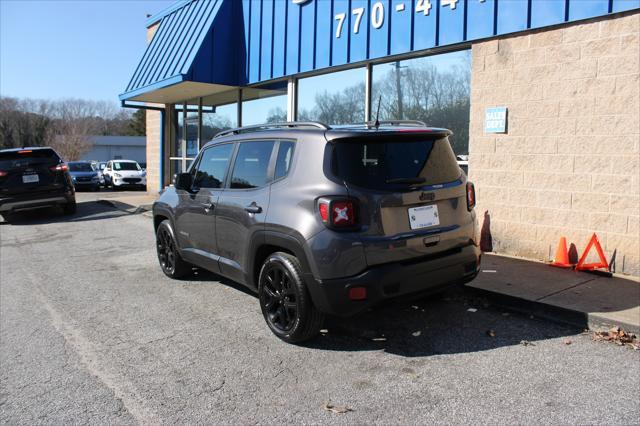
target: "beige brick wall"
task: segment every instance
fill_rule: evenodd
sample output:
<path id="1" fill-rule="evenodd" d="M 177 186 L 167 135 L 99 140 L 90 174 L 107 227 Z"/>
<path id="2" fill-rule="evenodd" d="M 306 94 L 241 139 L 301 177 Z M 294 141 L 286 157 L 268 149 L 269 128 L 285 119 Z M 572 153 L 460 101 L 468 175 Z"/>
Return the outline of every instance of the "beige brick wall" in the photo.
<path id="1" fill-rule="evenodd" d="M 161 112 L 153 110 L 146 110 L 146 148 L 147 170 L 147 191 L 151 194 L 157 194 L 160 188 L 160 153 L 161 121 Z"/>
<path id="2" fill-rule="evenodd" d="M 541 260 L 552 258 L 559 237 L 563 235 L 576 244 L 579 254 L 585 247 L 592 232 L 596 232 L 609 259 L 616 249 L 616 271 L 640 276 L 640 182 L 640 84 L 639 80 L 640 32 L 640 13 L 634 12 L 512 37 L 473 44 L 472 51 L 471 114 L 470 131 L 470 177 L 476 184 L 480 222 L 485 211 L 489 213 L 494 251 Z M 505 105 L 508 109 L 508 133 L 495 135 L 484 133 L 484 113 L 486 108 Z"/>

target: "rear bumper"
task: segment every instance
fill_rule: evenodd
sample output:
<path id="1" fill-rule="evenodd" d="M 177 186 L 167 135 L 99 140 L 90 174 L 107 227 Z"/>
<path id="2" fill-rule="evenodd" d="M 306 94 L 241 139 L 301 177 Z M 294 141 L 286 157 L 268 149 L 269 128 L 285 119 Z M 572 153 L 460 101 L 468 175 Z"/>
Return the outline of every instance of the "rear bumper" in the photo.
<path id="1" fill-rule="evenodd" d="M 23 194 L 6 197 L 0 197 L 0 212 L 10 212 L 16 210 L 26 209 L 58 205 L 66 204 L 75 200 L 75 196 L 72 191 L 66 192 L 58 191 L 60 192 L 52 192 L 36 194 Z"/>
<path id="2" fill-rule="evenodd" d="M 481 254 L 479 248 L 473 245 L 464 247 L 420 259 L 411 263 L 393 263 L 373 267 L 356 276 L 346 278 L 326 280 L 313 280 L 308 286 L 313 300 L 317 308 L 325 313 L 342 316 L 348 316 L 356 314 L 383 301 L 408 294 L 436 292 L 446 287 L 471 281 L 475 278 L 479 271 Z M 366 287 L 366 300 L 349 300 L 349 290 L 353 287 Z"/>

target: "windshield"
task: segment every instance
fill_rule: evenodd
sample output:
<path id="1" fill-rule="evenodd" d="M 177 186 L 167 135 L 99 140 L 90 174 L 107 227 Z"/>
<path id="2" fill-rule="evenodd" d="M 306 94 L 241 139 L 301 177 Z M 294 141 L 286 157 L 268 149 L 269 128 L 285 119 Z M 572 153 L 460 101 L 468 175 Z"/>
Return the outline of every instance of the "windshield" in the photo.
<path id="1" fill-rule="evenodd" d="M 133 171 L 137 171 L 141 170 L 140 166 L 136 163 L 132 162 L 114 162 L 113 165 L 114 170 L 122 170 Z"/>
<path id="2" fill-rule="evenodd" d="M 93 166 L 89 163 L 75 163 L 71 162 L 73 163 L 68 163 L 69 170 L 72 172 L 93 172 L 94 170 Z"/>
<path id="3" fill-rule="evenodd" d="M 6 152 L 0 152 L 0 170 L 6 171 L 11 169 L 47 165 L 53 165 L 59 163 L 60 159 L 56 153 L 51 149 L 38 149 L 36 150 L 25 150 Z"/>
<path id="4" fill-rule="evenodd" d="M 367 188 L 385 189 L 415 185 L 427 185 L 451 182 L 460 177 L 460 170 L 447 138 L 434 140 L 413 140 L 407 141 L 386 139 L 382 140 L 359 140 L 344 142 L 338 142 L 334 151 L 333 164 L 333 173 L 348 183 Z"/>

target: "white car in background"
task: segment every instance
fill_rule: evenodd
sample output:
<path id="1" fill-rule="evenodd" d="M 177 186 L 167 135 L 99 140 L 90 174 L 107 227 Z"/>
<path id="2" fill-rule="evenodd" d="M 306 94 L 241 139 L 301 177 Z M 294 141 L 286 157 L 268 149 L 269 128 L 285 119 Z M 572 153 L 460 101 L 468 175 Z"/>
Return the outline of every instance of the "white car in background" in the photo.
<path id="1" fill-rule="evenodd" d="M 144 171 L 136 161 L 128 160 L 110 160 L 106 165 L 103 171 L 105 182 L 105 187 L 112 187 L 113 189 L 128 188 L 146 188 L 146 171 Z"/>

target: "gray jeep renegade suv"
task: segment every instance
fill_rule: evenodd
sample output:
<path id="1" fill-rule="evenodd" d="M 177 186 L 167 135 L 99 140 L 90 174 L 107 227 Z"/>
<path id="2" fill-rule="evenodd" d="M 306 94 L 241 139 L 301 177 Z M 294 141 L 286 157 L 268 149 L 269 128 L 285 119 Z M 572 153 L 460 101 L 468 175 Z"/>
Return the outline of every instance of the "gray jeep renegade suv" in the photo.
<path id="1" fill-rule="evenodd" d="M 358 313 L 386 299 L 413 293 L 435 292 L 453 284 L 469 282 L 477 275 L 481 256 L 475 236 L 475 190 L 458 165 L 448 140 L 449 130 L 429 127 L 419 122 L 392 122 L 334 127 L 315 122 L 293 122 L 240 128 L 222 132 L 204 146 L 188 172 L 177 174 L 173 186 L 165 190 L 153 208 L 159 262 L 164 273 L 171 278 L 179 278 L 191 272 L 195 265 L 245 285 L 258 293 L 262 313 L 271 331 L 286 342 L 300 342 L 316 336 L 326 314 L 346 316 Z"/>

